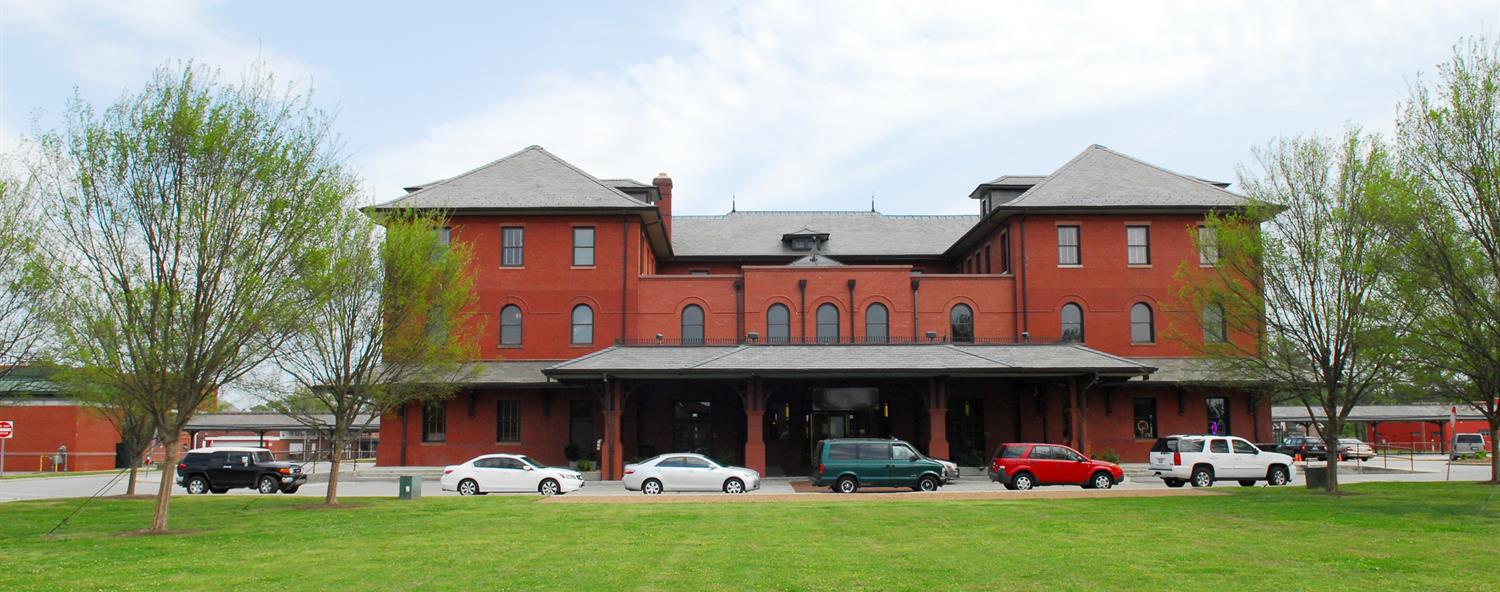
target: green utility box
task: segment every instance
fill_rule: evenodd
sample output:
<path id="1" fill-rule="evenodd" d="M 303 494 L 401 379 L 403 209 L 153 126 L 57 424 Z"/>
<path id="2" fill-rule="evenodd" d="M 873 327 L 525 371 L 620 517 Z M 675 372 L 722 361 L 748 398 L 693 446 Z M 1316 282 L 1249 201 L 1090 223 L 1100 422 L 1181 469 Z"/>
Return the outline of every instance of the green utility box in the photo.
<path id="1" fill-rule="evenodd" d="M 399 477 L 399 486 L 398 497 L 402 500 L 417 500 L 421 498 L 421 478 L 414 476 L 404 475 Z"/>
<path id="2" fill-rule="evenodd" d="M 1304 474 L 1307 489 L 1322 489 L 1326 488 L 1328 480 L 1328 469 L 1325 467 L 1305 467 Z"/>

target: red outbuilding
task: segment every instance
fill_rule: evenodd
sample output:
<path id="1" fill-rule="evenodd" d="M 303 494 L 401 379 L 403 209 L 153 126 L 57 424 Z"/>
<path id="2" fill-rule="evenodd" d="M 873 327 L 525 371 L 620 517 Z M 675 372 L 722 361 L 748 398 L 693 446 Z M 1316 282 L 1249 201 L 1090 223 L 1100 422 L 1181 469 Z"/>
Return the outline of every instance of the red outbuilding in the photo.
<path id="1" fill-rule="evenodd" d="M 1215 432 L 1261 441 L 1271 438 L 1269 407 L 1252 385 L 1225 380 L 1194 356 L 1203 340 L 1253 340 L 1253 336 L 1228 333 L 1215 310 L 1192 310 L 1178 299 L 1176 273 L 1212 267 L 1216 253 L 1194 246 L 1208 213 L 1242 209 L 1245 200 L 1216 183 L 1171 172 L 1095 145 L 1049 175 L 999 177 L 974 189 L 975 215 L 887 215 L 877 212 L 732 212 L 713 216 L 672 216 L 673 182 L 664 172 L 649 182 L 597 178 L 536 145 L 451 178 L 408 189 L 408 194 L 374 209 L 439 209 L 451 216 L 447 236 L 473 246 L 479 342 L 474 378 L 452 399 L 409 406 L 382 418 L 378 462 L 387 465 L 444 465 L 489 452 L 523 452 L 545 462 L 562 463 L 569 446 L 600 460 L 605 478 L 618 478 L 624 461 L 670 451 L 701 452 L 772 475 L 807 473 L 812 446 L 823 438 L 849 436 L 902 437 L 934 456 L 980 465 L 1001 441 L 1063 442 L 1091 456 L 1112 450 L 1127 461 L 1143 461 L 1158 434 Z"/>

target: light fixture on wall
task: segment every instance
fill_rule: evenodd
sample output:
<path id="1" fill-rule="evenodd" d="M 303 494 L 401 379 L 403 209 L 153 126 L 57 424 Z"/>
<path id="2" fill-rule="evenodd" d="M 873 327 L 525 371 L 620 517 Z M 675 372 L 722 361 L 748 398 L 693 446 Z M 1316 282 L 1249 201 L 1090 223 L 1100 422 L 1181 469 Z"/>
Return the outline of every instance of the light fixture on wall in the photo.
<path id="1" fill-rule="evenodd" d="M 882 403 L 883 415 L 885 418 L 889 418 L 890 415 L 889 410 L 889 402 L 885 403 Z"/>
<path id="2" fill-rule="evenodd" d="M 964 416 L 969 417 L 971 414 L 971 410 L 969 401 L 964 401 Z"/>

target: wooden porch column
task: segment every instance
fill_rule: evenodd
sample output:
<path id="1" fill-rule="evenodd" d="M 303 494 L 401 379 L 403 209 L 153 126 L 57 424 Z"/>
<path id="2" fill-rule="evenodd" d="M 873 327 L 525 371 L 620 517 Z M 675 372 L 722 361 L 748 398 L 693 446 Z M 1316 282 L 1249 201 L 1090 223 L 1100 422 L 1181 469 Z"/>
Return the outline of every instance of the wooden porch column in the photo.
<path id="1" fill-rule="evenodd" d="M 744 466 L 765 475 L 766 469 L 766 452 L 763 431 L 763 420 L 765 404 L 764 389 L 760 378 L 750 378 L 747 385 L 745 400 L 746 430 L 746 440 L 744 452 Z"/>
<path id="2" fill-rule="evenodd" d="M 620 480 L 623 476 L 623 454 L 621 420 L 624 395 L 622 381 L 616 380 L 606 385 L 603 399 L 604 435 L 600 453 L 601 469 L 601 479 L 606 480 Z"/>
<path id="3" fill-rule="evenodd" d="M 1068 383 L 1070 412 L 1069 417 L 1069 445 L 1075 449 L 1086 454 L 1083 450 L 1083 439 L 1081 431 L 1081 420 L 1080 395 L 1076 378 L 1069 378 Z"/>
<path id="4" fill-rule="evenodd" d="M 949 445 L 946 434 L 947 402 L 945 379 L 941 377 L 930 378 L 928 400 L 929 430 L 928 455 L 934 458 L 945 459 L 950 455 Z"/>

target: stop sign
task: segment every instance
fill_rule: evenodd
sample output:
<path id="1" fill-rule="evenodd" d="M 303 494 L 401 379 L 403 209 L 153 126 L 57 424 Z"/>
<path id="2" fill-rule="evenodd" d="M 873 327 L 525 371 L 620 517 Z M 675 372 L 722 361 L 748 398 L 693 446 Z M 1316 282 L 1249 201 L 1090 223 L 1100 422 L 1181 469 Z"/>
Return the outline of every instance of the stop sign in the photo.
<path id="1" fill-rule="evenodd" d="M 0 439 L 8 439 L 12 437 L 14 426 L 12 421 L 0 421 Z"/>

